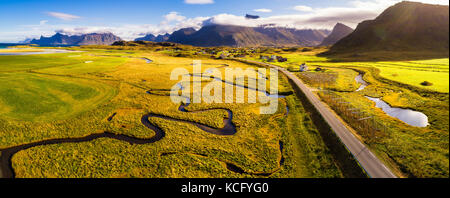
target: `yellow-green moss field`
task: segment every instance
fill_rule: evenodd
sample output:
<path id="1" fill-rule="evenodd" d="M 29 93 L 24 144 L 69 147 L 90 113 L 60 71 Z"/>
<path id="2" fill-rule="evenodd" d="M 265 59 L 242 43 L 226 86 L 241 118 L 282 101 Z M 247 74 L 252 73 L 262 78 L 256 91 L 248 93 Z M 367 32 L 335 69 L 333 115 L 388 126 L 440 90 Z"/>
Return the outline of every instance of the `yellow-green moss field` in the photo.
<path id="1" fill-rule="evenodd" d="M 203 103 L 190 105 L 187 109 L 191 111 L 218 108 L 215 110 L 193 113 L 182 112 L 178 110 L 179 104 L 173 104 L 167 92 L 178 82 L 169 80 L 172 69 L 183 67 L 192 72 L 192 58 L 172 57 L 162 53 L 146 51 L 93 50 L 83 49 L 84 52 L 13 57 L 9 56 L 0 57 L 0 145 L 2 149 L 39 141 L 51 139 L 84 137 L 96 133 L 110 132 L 140 138 L 151 138 L 156 134 L 141 123 L 142 116 L 151 113 L 199 123 L 217 128 L 224 127 L 223 119 L 228 116 L 226 111 L 219 108 L 231 109 L 233 113 L 233 122 L 237 129 L 237 134 L 229 136 L 221 136 L 208 133 L 189 123 L 171 121 L 159 118 L 150 118 L 149 121 L 165 131 L 165 137 L 155 143 L 139 145 L 108 138 L 101 138 L 86 142 L 76 143 L 64 143 L 33 147 L 16 153 L 12 158 L 12 165 L 16 177 L 149 177 L 153 178 L 216 177 L 342 177 L 342 174 L 308 115 L 295 94 L 279 99 L 278 112 L 272 115 L 259 115 L 260 104 L 209 104 Z M 251 66 L 237 62 L 203 58 L 203 71 L 208 68 L 217 68 L 226 63 L 231 68 L 235 67 L 246 68 Z M 280 76 L 280 92 L 289 92 L 291 89 L 286 79 Z M 150 58 L 153 63 L 147 63 L 142 57 Z M 229 166 L 239 167 L 237 171 Z M 223 73 L 226 68 L 219 68 Z M 285 106 L 289 107 L 289 114 Z"/>
<path id="2" fill-rule="evenodd" d="M 357 135 L 386 163 L 398 174 L 405 177 L 449 177 L 449 96 L 448 92 L 449 86 L 449 68 L 448 59 L 439 59 L 416 61 L 366 62 L 330 62 L 323 58 L 312 55 L 302 55 L 301 53 L 296 56 L 295 54 L 287 54 L 282 56 L 293 57 L 292 62 L 282 63 L 271 63 L 282 66 L 297 65 L 305 62 L 309 65 L 311 70 L 320 67 L 327 70 L 323 72 L 310 71 L 302 73 L 294 72 L 307 83 L 314 88 L 320 87 L 334 91 L 345 102 L 349 102 L 353 109 L 364 112 L 365 117 L 371 116 L 379 122 L 387 126 L 387 133 L 376 139 L 369 137 L 365 134 L 360 134 L 356 131 Z M 375 103 L 369 100 L 365 96 L 380 98 L 393 107 L 410 109 L 424 113 L 428 118 L 430 126 L 424 128 L 414 127 L 388 115 L 379 108 L 375 107 Z M 336 82 L 319 84 L 310 82 L 303 75 L 327 75 L 337 74 Z M 360 85 L 354 79 L 360 73 L 364 73 L 364 80 L 370 84 L 361 91 L 355 92 Z M 419 84 L 424 81 L 428 81 L 434 84 L 428 87 Z M 258 60 L 255 55 L 253 59 Z"/>

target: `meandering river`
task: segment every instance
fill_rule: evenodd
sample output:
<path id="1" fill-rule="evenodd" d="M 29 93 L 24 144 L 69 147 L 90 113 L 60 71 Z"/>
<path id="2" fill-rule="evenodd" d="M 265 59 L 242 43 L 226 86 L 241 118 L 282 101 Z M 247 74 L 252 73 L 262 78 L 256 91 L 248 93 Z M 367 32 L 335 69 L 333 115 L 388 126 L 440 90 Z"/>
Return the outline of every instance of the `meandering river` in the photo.
<path id="1" fill-rule="evenodd" d="M 79 138 L 70 138 L 52 139 L 31 143 L 16 146 L 4 149 L 0 149 L 0 177 L 7 178 L 11 178 L 15 177 L 14 168 L 13 170 L 11 159 L 17 152 L 39 146 L 67 143 L 78 143 L 87 142 L 101 138 L 107 138 L 114 139 L 130 143 L 131 144 L 149 144 L 154 143 L 164 138 L 166 134 L 164 130 L 153 124 L 148 120 L 151 118 L 160 118 L 166 120 L 191 124 L 206 132 L 217 135 L 226 136 L 230 136 L 236 134 L 237 130 L 235 125 L 233 123 L 233 113 L 230 109 L 224 108 L 212 108 L 204 110 L 190 111 L 186 109 L 191 103 L 191 99 L 189 97 L 179 96 L 186 99 L 184 103 L 180 104 L 178 111 L 186 113 L 196 113 L 217 110 L 224 110 L 228 113 L 227 117 L 223 118 L 224 128 L 214 128 L 197 122 L 179 119 L 157 114 L 150 113 L 146 114 L 141 117 L 141 123 L 149 129 L 155 132 L 155 136 L 147 139 L 133 137 L 125 135 L 112 133 L 107 131 L 102 133 L 92 134 L 88 136 Z M 272 174 L 275 172 L 263 173 L 247 173 L 242 169 L 231 163 L 225 162 L 228 170 L 238 173 L 242 173 L 254 175 L 267 176 Z M 286 95 L 271 95 L 266 92 L 266 95 L 270 97 L 279 98 L 286 97 Z M 113 113 L 107 120 L 112 121 L 117 113 Z M 156 95 L 152 93 L 154 90 L 146 91 L 147 94 Z M 235 84 L 233 83 L 229 82 L 220 79 L 223 83 Z M 284 162 L 284 157 L 282 156 L 280 163 L 280 165 Z M 184 89 L 183 85 L 179 84 L 177 85 L 182 89 Z M 157 91 L 169 91 L 171 90 L 155 90 Z M 280 146 L 281 155 L 283 147 Z M 245 86 L 243 86 L 245 88 L 252 89 Z M 287 112 L 284 116 L 288 116 Z"/>
<path id="2" fill-rule="evenodd" d="M 368 83 L 367 82 L 363 80 L 363 74 L 360 74 L 355 78 L 356 82 L 357 82 L 361 84 L 359 88 L 356 90 L 357 92 L 361 91 L 367 87 L 368 85 Z"/>

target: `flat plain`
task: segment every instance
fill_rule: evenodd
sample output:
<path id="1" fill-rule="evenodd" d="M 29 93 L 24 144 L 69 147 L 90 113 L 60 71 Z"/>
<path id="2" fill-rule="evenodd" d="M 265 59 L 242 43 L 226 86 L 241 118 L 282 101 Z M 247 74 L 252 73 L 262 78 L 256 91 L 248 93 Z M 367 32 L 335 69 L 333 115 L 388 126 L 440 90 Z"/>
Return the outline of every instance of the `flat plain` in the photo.
<path id="1" fill-rule="evenodd" d="M 265 104 L 257 103 L 231 104 L 217 103 L 183 104 L 172 103 L 169 90 L 178 83 L 185 87 L 189 82 L 170 81 L 171 70 L 182 67 L 192 73 L 192 60 L 201 60 L 203 72 L 214 68 L 224 73 L 225 69 L 258 67 L 229 59 L 217 59 L 223 54 L 233 55 L 246 54 L 245 59 L 268 62 L 260 59 L 261 55 L 280 55 L 287 58 L 286 62 L 269 62 L 289 69 L 310 86 L 334 111 L 354 129 L 354 134 L 400 177 L 448 177 L 448 69 L 448 59 L 377 62 L 346 61 L 338 62 L 317 55 L 323 48 L 305 52 L 290 52 L 273 49 L 233 49 L 229 48 L 207 49 L 188 47 L 178 48 L 155 48 L 90 46 L 70 48 L 78 52 L 20 56 L 0 56 L 0 134 L 0 151 L 18 150 L 9 159 L 14 177 L 125 177 L 177 178 L 194 177 L 282 177 L 286 178 L 323 177 L 344 177 L 346 172 L 327 144 L 313 119 L 284 76 L 279 75 L 279 90 L 280 94 L 278 112 L 272 115 L 259 115 L 259 108 Z M 366 96 L 382 99 L 391 106 L 421 112 L 428 117 L 429 127 L 414 127 L 388 115 Z M 346 103 L 363 118 L 370 117 L 384 129 L 381 133 L 370 134 L 363 130 L 358 130 L 359 123 L 347 115 L 338 104 Z M 204 130 L 199 125 L 216 129 L 227 128 L 226 120 L 230 120 L 237 132 L 232 135 L 217 135 Z M 147 142 L 158 135 L 158 131 L 147 127 L 146 121 L 164 132 L 164 137 L 152 142 Z M 369 84 L 363 90 L 357 90 L 362 85 L 355 80 L 359 75 Z M 308 72 L 298 72 L 301 63 L 305 63 L 310 67 Z M 330 92 L 341 101 L 336 104 L 329 100 Z M 202 87 L 209 83 L 214 79 L 202 79 Z M 213 55 L 208 55 L 207 50 L 222 51 Z M 219 79 L 223 85 L 236 82 L 229 82 Z M 249 88 L 247 79 L 241 86 Z M 431 85 L 420 85 L 427 80 Z"/>
<path id="2" fill-rule="evenodd" d="M 272 115 L 259 115 L 259 107 L 263 104 L 209 104 L 205 103 L 188 105 L 187 112 L 179 111 L 180 104 L 174 104 L 168 95 L 170 90 L 178 81 L 169 81 L 171 71 L 176 68 L 185 68 L 192 72 L 192 58 L 174 57 L 167 51 L 160 52 L 133 50 L 120 50 L 82 49 L 83 52 L 72 53 L 20 56 L 0 56 L 1 80 L 9 85 L 3 84 L 0 89 L 0 130 L 0 151 L 26 146 L 11 156 L 11 166 L 15 177 L 153 177 L 174 178 L 199 177 L 342 177 L 342 173 L 307 113 L 295 95 L 287 95 L 279 100 L 280 104 L 278 112 Z M 156 114 L 189 122 L 181 122 L 155 117 L 148 118 L 149 122 L 165 131 L 165 137 L 153 143 L 136 144 L 112 138 L 102 137 L 80 142 L 63 142 L 72 139 L 87 137 L 97 134 L 110 133 L 137 139 L 150 139 L 157 134 L 142 123 L 143 115 Z M 191 123 L 198 123 L 218 129 L 224 127 L 224 118 L 229 118 L 226 110 L 233 112 L 232 121 L 237 130 L 236 134 L 230 136 L 211 134 Z M 230 68 L 248 68 L 253 66 L 229 60 L 217 60 L 199 57 L 205 70 L 209 68 L 218 68 L 223 71 L 224 63 Z M 280 75 L 280 92 L 288 93 L 292 91 L 286 80 Z M 150 59 L 152 63 L 147 63 L 142 57 Z"/>

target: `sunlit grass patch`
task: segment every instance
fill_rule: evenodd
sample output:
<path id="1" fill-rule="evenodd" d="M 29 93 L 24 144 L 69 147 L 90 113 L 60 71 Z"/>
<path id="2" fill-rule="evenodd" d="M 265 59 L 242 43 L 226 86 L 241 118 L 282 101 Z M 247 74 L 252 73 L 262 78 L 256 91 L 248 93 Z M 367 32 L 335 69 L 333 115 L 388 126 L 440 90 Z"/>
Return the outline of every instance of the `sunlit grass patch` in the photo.
<path id="1" fill-rule="evenodd" d="M 18 120 L 35 121 L 47 121 L 66 118 L 94 107 L 100 103 L 106 101 L 114 95 L 114 89 L 106 85 L 96 82 L 79 79 L 76 80 L 67 78 L 51 76 L 47 76 L 25 73 L 16 73 L 12 74 L 5 74 L 0 77 L 0 82 L 2 85 L 0 88 L 0 97 L 2 108 L 9 110 L 1 112 L 1 116 Z"/>
<path id="2" fill-rule="evenodd" d="M 446 67 L 447 71 L 427 71 L 412 69 L 403 68 L 387 67 L 376 67 L 380 69 L 380 75 L 388 79 L 415 86 L 424 88 L 425 89 L 429 89 L 435 91 L 447 93 L 449 92 L 449 78 L 450 78 L 448 70 L 448 63 Z M 433 83 L 429 86 L 422 86 L 421 83 L 425 81 Z M 429 68 L 431 69 L 431 65 Z"/>
<path id="3" fill-rule="evenodd" d="M 204 103 L 192 104 L 188 107 L 188 111 L 206 110 L 214 108 L 230 109 L 233 113 L 233 121 L 238 131 L 234 136 L 221 136 L 208 133 L 191 124 L 150 117 L 149 121 L 161 128 L 167 133 L 163 139 L 153 144 L 135 145 L 120 141 L 103 138 L 88 142 L 68 144 L 59 144 L 35 147 L 20 152 L 14 156 L 12 161 L 17 177 L 341 177 L 340 171 L 308 116 L 295 96 L 291 95 L 286 98 L 280 98 L 277 112 L 272 115 L 261 115 L 259 111 L 260 103 L 252 104 L 208 104 Z M 83 53 L 80 57 L 68 57 L 78 61 L 93 60 L 88 64 L 78 64 L 33 70 L 35 77 L 61 80 L 66 83 L 77 82 L 77 86 L 85 86 L 87 81 L 93 83 L 86 87 L 96 89 L 98 82 L 115 88 L 117 95 L 88 111 L 61 121 L 45 122 L 41 124 L 31 123 L 37 130 L 30 134 L 24 133 L 26 127 L 17 122 L 8 125 L 0 119 L 0 127 L 8 128 L 0 140 L 3 145 L 14 145 L 44 139 L 63 137 L 77 137 L 106 131 L 141 138 L 153 137 L 154 132 L 141 124 L 143 114 L 152 113 L 195 122 L 218 128 L 223 127 L 223 118 L 228 116 L 225 110 L 220 109 L 194 113 L 180 112 L 178 108 L 180 104 L 173 103 L 167 93 L 178 81 L 168 80 L 173 69 L 180 67 L 185 68 L 192 73 L 192 58 L 174 57 L 161 53 L 137 51 L 123 63 L 120 51 L 109 52 L 98 50 L 95 55 L 115 55 L 110 57 L 100 56 L 95 60 Z M 224 73 L 225 68 L 256 68 L 250 65 L 228 60 L 214 60 L 202 57 L 203 71 L 209 68 L 217 68 Z M 281 78 L 279 84 L 280 92 L 289 92 L 293 90 L 285 79 Z M 58 98 L 72 96 L 53 88 L 45 94 L 51 94 Z M 248 173 L 241 174 L 227 169 L 226 163 L 233 164 Z M 154 61 L 150 64 L 135 57 L 148 57 Z M 80 91 L 78 101 L 85 100 L 80 96 L 88 95 L 86 91 Z M 270 173 L 269 176 L 261 176 L 256 173 Z M 284 143 L 284 148 L 280 151 L 280 141 Z M 151 94 L 145 93 L 150 90 L 158 90 Z M 286 104 L 292 109 L 287 113 Z M 105 65 L 96 66 L 96 61 Z M 77 95 L 77 89 L 70 94 Z M 283 157 L 285 163 L 279 163 Z M 12 134 L 20 134 L 18 138 Z M 41 89 L 47 89 L 48 84 Z M 108 63 L 107 58 L 113 59 Z M 221 68 L 224 64 L 229 66 Z M 246 86 L 248 81 L 243 81 Z"/>

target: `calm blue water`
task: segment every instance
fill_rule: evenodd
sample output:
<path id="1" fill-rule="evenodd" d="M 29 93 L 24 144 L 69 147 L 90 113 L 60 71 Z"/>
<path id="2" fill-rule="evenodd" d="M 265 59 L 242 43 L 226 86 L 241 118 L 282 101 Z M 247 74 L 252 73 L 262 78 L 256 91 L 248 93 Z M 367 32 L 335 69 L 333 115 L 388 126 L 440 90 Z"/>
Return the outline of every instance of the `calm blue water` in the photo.
<path id="1" fill-rule="evenodd" d="M 43 54 L 62 53 L 74 52 L 75 51 L 60 50 L 48 49 L 44 49 L 44 51 L 42 52 L 10 52 L 0 53 L 0 56 L 9 55 L 26 55 Z M 0 43 L 0 49 L 4 49 L 12 46 L 25 45 L 27 44 L 6 43 Z M 43 47 L 70 47 L 68 46 L 40 46 Z M 152 61 L 148 59 L 147 62 Z"/>
<path id="2" fill-rule="evenodd" d="M 379 98 L 374 98 L 366 96 L 368 99 L 376 103 L 376 107 L 380 108 L 386 113 L 390 116 L 393 117 L 397 118 L 406 123 L 409 125 L 417 127 L 426 127 L 429 125 L 428 118 L 426 115 L 421 112 L 415 111 L 409 109 L 395 108 L 392 107 L 384 101 Z"/>
<path id="3" fill-rule="evenodd" d="M 0 43 L 0 49 L 9 47 L 10 46 L 24 45 L 28 45 L 26 44 L 24 44 L 10 43 Z M 55 45 L 51 46 L 39 46 L 42 47 L 68 47 L 77 46 L 75 45 Z"/>
<path id="4" fill-rule="evenodd" d="M 8 43 L 0 43 L 0 49 L 6 48 L 10 46 L 13 46 L 22 45 L 24 44 L 20 44 Z"/>

